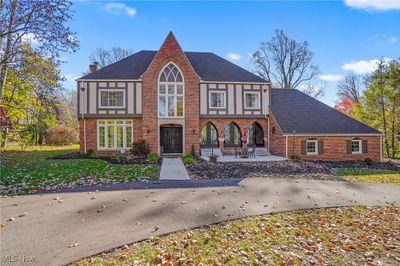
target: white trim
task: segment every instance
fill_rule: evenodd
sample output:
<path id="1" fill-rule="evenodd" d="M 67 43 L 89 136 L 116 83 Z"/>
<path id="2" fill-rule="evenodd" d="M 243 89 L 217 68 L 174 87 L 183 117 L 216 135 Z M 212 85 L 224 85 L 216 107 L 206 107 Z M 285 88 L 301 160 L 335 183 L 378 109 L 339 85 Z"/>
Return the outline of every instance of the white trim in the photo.
<path id="1" fill-rule="evenodd" d="M 300 133 L 296 133 L 296 136 L 383 136 L 383 134 L 377 134 L 373 133 L 369 134 L 368 133 L 360 134 L 328 134 L 330 133 L 322 134 L 314 134 Z M 294 134 L 292 133 L 284 133 L 283 136 L 291 136 Z"/>
<path id="2" fill-rule="evenodd" d="M 223 84 L 238 84 L 249 85 L 253 84 L 262 85 L 271 85 L 271 83 L 261 82 L 250 82 L 246 81 L 241 82 L 231 81 L 210 81 L 200 80 L 200 84 L 214 83 Z"/>
<path id="3" fill-rule="evenodd" d="M 226 109 L 226 91 L 214 90 L 209 90 L 209 96 L 208 94 L 209 100 L 209 109 Z M 212 107 L 211 104 L 211 94 L 214 93 L 224 94 L 223 99 L 224 97 L 224 102 L 222 103 L 224 103 L 223 107 Z"/>
<path id="4" fill-rule="evenodd" d="M 257 110 L 261 108 L 261 103 L 260 92 L 258 91 L 244 91 L 244 97 L 243 102 L 244 100 L 244 105 L 245 109 L 250 109 L 248 110 L 255 109 Z M 249 107 L 247 106 L 246 95 L 250 95 L 248 94 L 254 94 L 258 95 L 258 106 L 256 107 Z"/>
<path id="5" fill-rule="evenodd" d="M 129 126 L 131 129 L 131 141 L 133 141 L 133 120 L 127 119 L 98 119 L 97 122 L 96 128 L 97 132 L 96 131 L 97 139 L 97 150 L 102 151 L 115 151 L 124 150 L 128 148 L 126 130 Z M 117 147 L 117 130 L 118 126 L 117 123 L 118 121 L 122 121 L 123 131 L 123 142 L 122 147 Z M 114 136 L 113 147 L 111 148 L 108 147 L 108 131 L 109 127 L 114 129 Z M 101 126 L 105 126 L 103 127 L 105 128 L 104 137 L 104 142 L 106 147 L 100 147 L 100 134 L 99 134 Z M 104 122 L 104 124 L 100 126 L 100 122 Z M 109 123 L 112 121 L 114 123 Z M 131 123 L 126 123 L 129 122 Z"/>
<path id="6" fill-rule="evenodd" d="M 115 89 L 106 88 L 102 89 L 98 89 L 98 106 L 99 108 L 114 109 L 125 109 L 125 104 L 126 98 L 125 91 L 127 90 L 123 89 Z M 123 92 L 123 106 L 103 106 L 101 100 L 101 93 L 103 92 Z"/>
<path id="7" fill-rule="evenodd" d="M 306 140 L 306 155 L 318 155 L 318 141 L 316 140 Z M 311 142 L 315 143 L 315 152 L 308 152 L 308 148 L 307 144 L 310 142 L 311 144 Z"/>
<path id="8" fill-rule="evenodd" d="M 159 119 L 176 118 L 184 118 L 185 116 L 185 78 L 182 71 L 173 61 L 168 61 L 164 66 L 159 73 L 157 81 L 157 116 Z M 169 96 L 174 96 L 175 101 L 174 104 L 174 110 L 175 108 L 174 116 L 160 116 L 159 111 L 159 97 L 164 95 L 167 99 L 168 97 Z M 173 64 L 179 71 L 182 77 L 182 82 L 160 82 L 160 78 L 165 69 L 169 64 Z M 180 97 L 180 95 L 183 99 L 183 105 L 182 116 L 177 116 L 177 97 Z M 160 96 L 159 88 L 160 90 L 160 85 L 165 85 L 166 87 L 166 93 L 161 95 Z M 175 90 L 173 95 L 172 94 L 168 94 L 168 85 L 173 85 Z M 177 91 L 176 89 L 177 85 L 182 85 L 183 89 L 182 94 L 177 95 Z M 168 99 L 166 102 L 166 111 L 168 115 Z"/>
<path id="9" fill-rule="evenodd" d="M 142 82 L 142 81 L 141 77 L 140 79 L 83 79 L 79 78 L 75 80 L 75 81 L 94 82 L 133 82 Z"/>
<path id="10" fill-rule="evenodd" d="M 286 158 L 288 158 L 288 136 L 286 136 L 286 145 L 285 143 L 286 149 Z"/>
<path id="11" fill-rule="evenodd" d="M 362 140 L 351 140 L 351 153 L 354 154 L 362 154 L 363 147 L 362 146 Z M 359 144 L 359 151 L 353 151 L 352 148 L 352 143 L 354 142 L 358 142 Z"/>

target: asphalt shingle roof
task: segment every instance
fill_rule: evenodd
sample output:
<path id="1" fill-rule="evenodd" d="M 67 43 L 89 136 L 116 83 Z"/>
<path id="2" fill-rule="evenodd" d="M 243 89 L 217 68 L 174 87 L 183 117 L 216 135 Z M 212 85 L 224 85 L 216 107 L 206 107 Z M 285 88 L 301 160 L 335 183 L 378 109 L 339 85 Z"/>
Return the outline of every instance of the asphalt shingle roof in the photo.
<path id="1" fill-rule="evenodd" d="M 292 134 L 295 129 L 296 134 L 381 134 L 379 131 L 360 122 L 311 97 L 296 89 L 271 89 L 271 110 L 284 134 Z"/>
<path id="2" fill-rule="evenodd" d="M 185 52 L 186 56 L 196 72 L 202 80 L 207 81 L 232 82 L 267 82 L 267 81 L 256 75 L 220 57 L 213 53 L 205 52 Z M 158 51 L 140 51 L 119 61 L 80 78 L 81 79 L 98 79 L 102 80 L 113 79 L 139 79 L 146 70 L 150 64 L 157 52 Z"/>

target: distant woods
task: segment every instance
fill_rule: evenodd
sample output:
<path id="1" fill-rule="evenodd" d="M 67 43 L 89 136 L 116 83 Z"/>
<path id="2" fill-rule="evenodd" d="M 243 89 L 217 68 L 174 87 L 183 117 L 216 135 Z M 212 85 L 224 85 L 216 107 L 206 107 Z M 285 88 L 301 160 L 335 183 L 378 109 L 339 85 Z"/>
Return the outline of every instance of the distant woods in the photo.
<path id="1" fill-rule="evenodd" d="M 385 135 L 384 142 L 384 151 L 386 156 L 391 157 L 400 157 L 400 59 L 394 60 L 387 62 L 382 59 L 378 64 L 376 70 L 371 74 L 362 76 L 351 74 L 347 75 L 343 80 L 338 83 L 338 89 L 337 94 L 340 100 L 334 108 L 365 123 L 379 130 Z"/>
<path id="2" fill-rule="evenodd" d="M 97 62 L 99 67 L 101 68 L 116 62 L 134 53 L 132 49 L 127 49 L 119 47 L 113 47 L 112 49 L 108 50 L 101 48 L 97 48 L 89 57 L 90 62 Z"/>

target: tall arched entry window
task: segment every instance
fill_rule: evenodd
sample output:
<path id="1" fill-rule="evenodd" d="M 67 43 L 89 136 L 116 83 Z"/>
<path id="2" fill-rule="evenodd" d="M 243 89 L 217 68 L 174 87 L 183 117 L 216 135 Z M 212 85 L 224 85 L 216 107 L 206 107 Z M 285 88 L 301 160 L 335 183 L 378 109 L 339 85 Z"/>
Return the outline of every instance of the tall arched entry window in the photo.
<path id="1" fill-rule="evenodd" d="M 264 146 L 264 135 L 262 127 L 256 122 L 255 122 L 249 127 L 248 132 L 248 145 L 251 146 Z"/>
<path id="2" fill-rule="evenodd" d="M 202 128 L 201 135 L 201 146 L 204 147 L 218 147 L 218 134 L 217 130 L 214 125 L 210 122 L 209 122 Z"/>
<path id="3" fill-rule="evenodd" d="M 162 71 L 160 75 L 158 87 L 158 111 L 159 117 L 183 117 L 184 111 L 184 83 L 182 74 L 179 70 L 173 63 L 169 63 Z"/>
<path id="4" fill-rule="evenodd" d="M 225 139 L 224 146 L 229 147 L 239 147 L 242 145 L 240 128 L 239 128 L 237 124 L 233 122 L 231 122 L 227 127 L 225 130 Z"/>

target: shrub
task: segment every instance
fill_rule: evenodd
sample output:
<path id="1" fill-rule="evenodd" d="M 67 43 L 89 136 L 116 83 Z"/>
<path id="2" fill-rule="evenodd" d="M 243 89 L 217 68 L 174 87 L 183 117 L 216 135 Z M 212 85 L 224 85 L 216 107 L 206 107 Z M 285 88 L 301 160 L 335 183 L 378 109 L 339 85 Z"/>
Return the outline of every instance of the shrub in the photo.
<path id="1" fill-rule="evenodd" d="M 120 152 L 117 154 L 117 160 L 122 161 L 127 159 L 127 157 L 124 153 Z"/>
<path id="2" fill-rule="evenodd" d="M 190 154 L 191 154 L 193 158 L 196 158 L 196 156 L 194 144 L 191 145 L 191 150 Z"/>
<path id="3" fill-rule="evenodd" d="M 47 130 L 46 135 L 46 140 L 47 144 L 52 145 L 67 145 L 74 144 L 79 142 L 79 138 L 78 133 L 75 129 L 67 127 L 63 125 L 58 125 L 56 126 L 51 128 Z"/>
<path id="4" fill-rule="evenodd" d="M 368 165 L 372 165 L 373 163 L 373 159 L 370 157 L 366 157 L 364 160 L 364 162 Z"/>
<path id="5" fill-rule="evenodd" d="M 300 155 L 296 154 L 292 154 L 291 156 L 290 154 L 290 159 L 296 162 L 301 162 L 302 161 L 302 157 Z"/>
<path id="6" fill-rule="evenodd" d="M 194 157 L 193 158 L 192 154 L 186 154 L 182 159 L 184 164 L 187 165 L 187 164 L 191 164 L 195 162 Z"/>
<path id="7" fill-rule="evenodd" d="M 89 148 L 86 153 L 87 158 L 88 157 L 92 157 L 94 154 L 94 150 L 90 148 Z"/>
<path id="8" fill-rule="evenodd" d="M 135 142 L 132 144 L 132 148 L 130 150 L 130 154 L 135 157 L 138 157 L 146 160 L 150 153 L 150 147 L 148 143 L 144 140 L 140 140 L 140 141 Z"/>
<path id="9" fill-rule="evenodd" d="M 159 158 L 158 154 L 153 152 L 154 153 L 150 153 L 148 158 L 151 163 L 155 163 L 157 162 Z"/>

